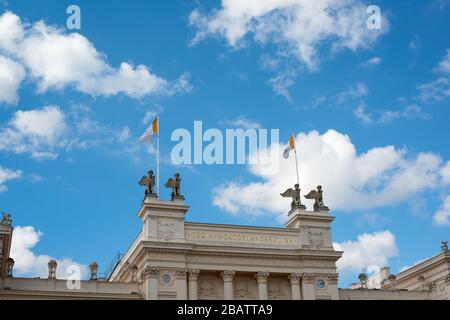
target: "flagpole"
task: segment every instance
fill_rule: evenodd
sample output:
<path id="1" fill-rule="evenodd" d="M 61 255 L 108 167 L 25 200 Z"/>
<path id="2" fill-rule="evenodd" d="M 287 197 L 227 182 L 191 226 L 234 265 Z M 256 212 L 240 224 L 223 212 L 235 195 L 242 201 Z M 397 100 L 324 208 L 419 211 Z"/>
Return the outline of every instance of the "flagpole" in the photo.
<path id="1" fill-rule="evenodd" d="M 294 140 L 294 145 L 295 161 L 296 166 L 297 182 L 300 187 L 299 177 L 298 160 L 296 146 L 295 142 Z M 296 138 L 295 137 L 295 135 L 293 132 L 292 134 L 292 139 Z"/>
<path id="2" fill-rule="evenodd" d="M 160 196 L 160 127 L 159 116 L 157 116 L 157 189 L 158 199 Z"/>

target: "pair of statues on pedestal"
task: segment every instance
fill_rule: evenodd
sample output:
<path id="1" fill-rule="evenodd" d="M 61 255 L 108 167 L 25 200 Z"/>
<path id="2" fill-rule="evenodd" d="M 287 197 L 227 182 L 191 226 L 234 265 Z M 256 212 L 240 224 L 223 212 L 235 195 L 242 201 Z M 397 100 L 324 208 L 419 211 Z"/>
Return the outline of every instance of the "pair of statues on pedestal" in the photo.
<path id="1" fill-rule="evenodd" d="M 181 177 L 179 173 L 175 173 L 174 178 L 169 178 L 164 187 L 172 189 L 171 196 L 172 200 L 177 199 L 185 199 L 181 194 L 180 190 L 181 186 Z M 155 192 L 155 185 L 156 179 L 152 170 L 149 170 L 147 176 L 142 177 L 138 183 L 142 186 L 146 186 L 145 192 L 145 196 L 152 196 L 157 197 L 157 194 Z"/>
<path id="2" fill-rule="evenodd" d="M 303 197 L 307 198 L 305 199 L 310 199 L 315 200 L 314 207 L 314 211 L 317 212 L 321 209 L 329 209 L 324 205 L 323 198 L 323 191 L 322 186 L 318 185 L 317 190 L 313 190 Z M 291 209 L 302 206 L 301 202 L 300 189 L 299 184 L 295 184 L 294 189 L 290 188 L 285 191 L 286 192 L 279 194 L 283 197 L 291 197 L 292 199 L 291 205 Z"/>

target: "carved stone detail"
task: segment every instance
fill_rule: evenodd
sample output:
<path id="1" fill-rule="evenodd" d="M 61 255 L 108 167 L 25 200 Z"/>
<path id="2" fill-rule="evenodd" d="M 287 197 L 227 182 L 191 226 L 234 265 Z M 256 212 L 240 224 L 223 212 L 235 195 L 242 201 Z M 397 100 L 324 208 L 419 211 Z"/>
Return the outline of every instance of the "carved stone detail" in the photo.
<path id="1" fill-rule="evenodd" d="M 233 281 L 234 275 L 235 275 L 235 271 L 229 270 L 224 270 L 222 273 L 223 282 L 224 281 Z"/>
<path id="2" fill-rule="evenodd" d="M 169 221 L 161 220 L 163 221 L 158 221 L 157 227 L 158 239 L 163 239 L 161 240 L 167 241 L 174 240 L 176 235 L 175 234 L 175 224 L 173 221 Z"/>
<path id="3" fill-rule="evenodd" d="M 159 267 L 155 267 L 147 266 L 141 271 L 139 275 L 139 279 L 140 281 L 144 281 L 150 278 L 155 279 L 157 279 L 159 275 L 160 268 Z"/>
<path id="4" fill-rule="evenodd" d="M 292 285 L 299 284 L 302 277 L 302 274 L 298 273 L 291 273 L 289 276 L 289 280 L 291 284 Z"/>
<path id="5" fill-rule="evenodd" d="M 269 272 L 257 272 L 256 276 L 255 276 L 257 280 L 258 283 L 263 283 L 267 282 L 269 276 Z"/>
<path id="6" fill-rule="evenodd" d="M 198 279 L 198 275 L 199 277 L 200 270 L 193 269 L 189 269 L 188 272 L 188 279 L 191 281 L 197 281 Z"/>
<path id="7" fill-rule="evenodd" d="M 315 278 L 315 274 L 309 273 L 303 273 L 302 278 L 304 283 L 309 284 L 314 284 Z"/>
<path id="8" fill-rule="evenodd" d="M 338 283 L 339 278 L 339 274 L 337 273 L 333 273 L 335 274 L 330 274 L 327 276 L 327 280 L 330 284 L 335 285 L 339 284 Z"/>
<path id="9" fill-rule="evenodd" d="M 315 232 L 311 230 L 310 229 L 308 233 L 309 237 L 309 244 L 311 248 L 316 249 L 321 249 L 324 245 L 324 232 L 322 231 Z"/>
<path id="10" fill-rule="evenodd" d="M 185 268 L 180 268 L 175 270 L 175 278 L 179 280 L 186 280 L 187 278 L 187 274 L 188 270 Z"/>

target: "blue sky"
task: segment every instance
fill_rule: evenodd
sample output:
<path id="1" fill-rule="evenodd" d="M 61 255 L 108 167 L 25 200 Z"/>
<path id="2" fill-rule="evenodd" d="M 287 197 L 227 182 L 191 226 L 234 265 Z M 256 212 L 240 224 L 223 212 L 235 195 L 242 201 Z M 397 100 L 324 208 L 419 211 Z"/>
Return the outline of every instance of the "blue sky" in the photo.
<path id="1" fill-rule="evenodd" d="M 296 181 L 292 162 L 281 166 L 278 178 L 257 175 L 246 165 L 201 165 L 177 167 L 170 163 L 171 132 L 179 127 L 192 130 L 194 120 L 202 120 L 205 128 L 259 127 L 280 129 L 280 140 L 283 145 L 293 130 L 297 133 L 302 190 L 306 191 L 318 184 L 324 185 L 326 202 L 336 217 L 333 227 L 333 239 L 339 247 L 353 253 L 342 265 L 341 286 L 346 286 L 364 268 L 370 265 L 390 265 L 393 272 L 439 252 L 439 242 L 449 238 L 450 212 L 450 151 L 447 146 L 450 92 L 450 44 L 447 33 L 450 26 L 450 2 L 446 0 L 414 1 L 373 1 L 369 3 L 362 0 L 324 2 L 324 6 L 306 9 L 304 1 L 268 2 L 266 8 L 252 0 L 247 7 L 234 1 L 176 2 L 120 1 L 77 1 L 81 11 L 82 30 L 66 30 L 68 1 L 0 1 L 0 209 L 12 213 L 14 225 L 33 228 L 19 229 L 24 239 L 15 250 L 27 257 L 15 272 L 27 275 L 41 274 L 45 257 L 67 258 L 85 265 L 94 259 L 104 271 L 117 250 L 124 253 L 139 231 L 140 222 L 136 217 L 143 191 L 136 182 L 149 167 L 155 167 L 154 149 L 137 141 L 155 113 L 161 116 L 162 181 L 180 170 L 183 181 L 183 192 L 191 208 L 186 218 L 191 221 L 270 226 L 281 226 L 283 217 L 289 208 L 289 201 L 277 195 Z M 381 31 L 365 28 L 365 8 L 370 4 L 380 5 L 383 19 Z M 298 23 L 286 23 L 286 16 L 295 17 Z M 348 16 L 352 22 L 347 26 L 341 23 Z M 169 198 L 169 190 L 163 190 L 162 197 Z"/>

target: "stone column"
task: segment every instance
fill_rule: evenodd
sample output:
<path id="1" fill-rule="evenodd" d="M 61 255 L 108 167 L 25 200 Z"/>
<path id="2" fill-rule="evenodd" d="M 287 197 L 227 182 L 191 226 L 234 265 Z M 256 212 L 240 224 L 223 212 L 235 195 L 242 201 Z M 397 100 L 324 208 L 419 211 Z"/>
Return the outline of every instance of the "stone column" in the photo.
<path id="1" fill-rule="evenodd" d="M 315 274 L 305 273 L 302 276 L 303 300 L 314 300 L 316 299 L 315 294 Z"/>
<path id="2" fill-rule="evenodd" d="M 269 274 L 268 272 L 258 272 L 256 275 L 257 282 L 258 288 L 258 299 L 261 300 L 266 300 L 268 299 L 268 295 L 267 282 Z"/>
<path id="3" fill-rule="evenodd" d="M 187 269 L 185 268 L 180 268 L 175 271 L 176 284 L 177 294 L 177 300 L 187 300 Z"/>
<path id="4" fill-rule="evenodd" d="M 139 278 L 142 283 L 143 287 L 143 293 L 146 300 L 157 300 L 158 298 L 158 283 L 159 271 L 159 267 L 154 267 L 146 266 L 141 272 Z"/>
<path id="5" fill-rule="evenodd" d="M 339 300 L 339 290 L 338 285 L 339 275 L 336 273 L 332 274 L 329 274 L 327 278 L 327 282 L 328 290 L 331 294 L 331 299 L 334 300 Z"/>
<path id="6" fill-rule="evenodd" d="M 227 270 L 222 272 L 223 283 L 224 289 L 224 300 L 233 300 L 234 297 L 233 292 L 233 280 L 235 273 L 235 271 L 234 271 Z"/>
<path id="7" fill-rule="evenodd" d="M 292 300 L 301 300 L 301 293 L 300 286 L 301 274 L 297 273 L 292 273 L 289 275 L 289 279 L 291 287 L 291 292 Z"/>
<path id="8" fill-rule="evenodd" d="M 188 294 L 189 300 L 198 300 L 198 276 L 200 271 L 198 270 L 189 270 L 188 273 Z"/>

